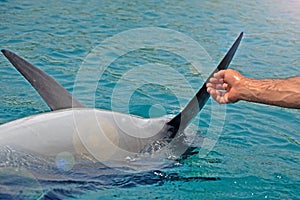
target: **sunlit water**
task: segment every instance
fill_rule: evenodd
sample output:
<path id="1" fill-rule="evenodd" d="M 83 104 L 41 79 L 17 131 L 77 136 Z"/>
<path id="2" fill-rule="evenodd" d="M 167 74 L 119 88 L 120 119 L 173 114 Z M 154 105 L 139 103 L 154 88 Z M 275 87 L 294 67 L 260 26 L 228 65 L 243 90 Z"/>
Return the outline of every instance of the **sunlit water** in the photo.
<path id="1" fill-rule="evenodd" d="M 9 49 L 17 53 L 52 76 L 68 90 L 81 94 L 80 98 L 87 106 L 111 110 L 116 107 L 129 113 L 146 117 L 176 114 L 191 97 L 187 89 L 197 90 L 203 83 L 203 77 L 207 76 L 204 66 L 217 64 L 239 33 L 244 30 L 245 36 L 230 67 L 239 70 L 242 74 L 256 78 L 279 78 L 300 75 L 299 65 L 300 61 L 300 0 L 282 1 L 278 0 L 254 1 L 152 1 L 147 2 L 135 1 L 78 1 L 0 1 L 0 48 Z M 170 199 L 297 199 L 300 195 L 300 172 L 299 168 L 300 154 L 300 111 L 244 102 L 239 102 L 235 104 L 226 106 L 225 118 L 216 144 L 206 156 L 201 151 L 201 146 L 194 151 L 199 153 L 172 163 L 166 167 L 139 173 L 119 173 L 126 171 L 121 169 L 117 172 L 98 163 L 92 165 L 84 163 L 77 163 L 79 167 L 72 169 L 59 168 L 61 162 L 51 162 L 40 157 L 6 147 L 1 147 L 0 180 L 0 199 L 7 199 Z M 87 55 L 104 40 L 131 29 L 157 27 L 177 31 L 191 38 L 202 46 L 213 60 L 202 63 L 201 72 L 192 70 L 188 61 L 172 52 L 150 48 L 142 48 L 118 57 L 108 68 L 96 84 L 94 100 L 86 98 L 87 88 L 75 87 L 77 74 Z M 4 57 L 0 55 L 0 124 L 31 115 L 50 111 L 48 107 L 34 90 L 10 64 Z M 114 90 L 123 76 L 137 67 L 149 63 L 160 63 L 156 66 L 170 67 L 183 76 L 191 88 L 183 87 L 180 81 L 166 73 L 164 80 L 153 71 L 132 79 L 122 79 L 124 84 L 132 92 L 126 106 L 120 103 L 125 96 L 113 96 Z M 213 102 L 209 101 L 200 114 L 200 120 L 195 122 L 199 137 L 205 137 L 209 128 L 218 129 L 210 124 L 217 120 L 211 115 Z M 157 84 L 146 84 L 134 89 L 135 81 L 145 79 L 152 75 Z"/>

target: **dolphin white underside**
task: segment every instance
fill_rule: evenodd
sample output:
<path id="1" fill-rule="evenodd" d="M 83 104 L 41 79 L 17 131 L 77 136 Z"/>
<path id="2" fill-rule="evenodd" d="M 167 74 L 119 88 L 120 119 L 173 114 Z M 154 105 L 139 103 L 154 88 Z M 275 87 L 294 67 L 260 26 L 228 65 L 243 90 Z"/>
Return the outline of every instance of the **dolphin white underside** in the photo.
<path id="1" fill-rule="evenodd" d="M 158 134 L 166 122 L 166 118 L 157 118 L 147 119 L 131 115 L 97 109 L 81 108 L 72 109 L 60 110 L 31 116 L 20 119 L 4 124 L 0 126 L 0 146 L 8 146 L 20 149 L 26 151 L 40 154 L 46 156 L 55 156 L 63 152 L 68 152 L 77 157 L 89 157 L 98 161 L 115 160 L 119 160 L 133 155 L 142 151 L 148 141 L 153 141 L 153 138 L 159 138 Z"/>

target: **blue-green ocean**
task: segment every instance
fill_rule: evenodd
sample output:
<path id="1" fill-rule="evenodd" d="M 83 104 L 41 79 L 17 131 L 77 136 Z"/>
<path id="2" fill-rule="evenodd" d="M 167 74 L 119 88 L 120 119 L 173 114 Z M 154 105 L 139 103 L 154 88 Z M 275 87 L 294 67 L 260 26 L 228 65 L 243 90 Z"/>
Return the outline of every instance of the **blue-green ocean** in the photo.
<path id="1" fill-rule="evenodd" d="M 282 78 L 300 75 L 300 0 L 255 0 L 251 1 L 241 0 L 193 0 L 189 1 L 175 0 L 126 1 L 122 0 L 93 0 L 89 1 L 77 0 L 48 1 L 44 0 L 0 0 L 0 48 L 12 50 L 50 75 L 88 107 L 119 111 L 145 117 L 173 116 L 181 110 L 192 96 L 202 85 L 205 79 L 222 58 L 240 32 L 244 31 L 244 37 L 230 67 L 239 71 L 246 76 L 254 78 Z M 79 171 L 68 170 L 64 171 L 48 167 L 37 158 L 26 156 L 26 152 L 13 153 L 6 149 L 0 151 L 0 199 L 206 199 L 300 199 L 300 111 L 296 110 L 245 102 L 219 106 L 210 99 L 193 123 L 196 127 L 196 134 L 204 138 L 207 134 L 215 140 L 207 153 L 203 153 L 201 145 L 192 144 L 197 147 L 192 155 L 178 159 L 167 167 L 136 173 L 110 173 L 96 164 Z M 33 88 L 12 66 L 4 56 L 0 54 L 0 125 L 23 117 L 51 111 Z M 108 62 L 103 64 L 96 61 L 89 69 L 91 74 L 98 74 L 97 67 L 105 64 L 103 73 L 90 81 L 91 88 L 78 84 L 81 71 L 89 57 L 100 45 Z M 56 179 L 54 175 L 64 174 L 61 179 Z M 189 42 L 198 45 L 195 49 Z M 213 107 L 219 109 L 223 112 L 214 111 Z M 198 65 L 197 71 L 191 66 Z M 58 127 L 48 127 L 54 131 Z M 34 174 L 43 174 L 42 178 Z M 118 51 L 110 50 L 111 46 Z"/>

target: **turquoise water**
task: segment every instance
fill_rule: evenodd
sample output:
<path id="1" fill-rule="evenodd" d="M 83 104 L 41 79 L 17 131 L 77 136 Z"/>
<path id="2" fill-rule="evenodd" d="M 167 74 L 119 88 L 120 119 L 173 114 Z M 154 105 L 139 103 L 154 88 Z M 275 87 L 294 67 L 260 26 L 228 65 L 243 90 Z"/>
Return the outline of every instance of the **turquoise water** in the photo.
<path id="1" fill-rule="evenodd" d="M 124 79 L 125 85 L 132 92 L 127 106 L 120 103 L 124 96 L 111 97 L 119 81 L 129 71 L 147 63 L 158 63 L 162 66 L 171 67 L 184 76 L 189 85 L 195 90 L 201 86 L 206 72 L 205 66 L 217 64 L 239 33 L 244 30 L 245 36 L 237 53 L 230 67 L 239 70 L 242 74 L 255 78 L 279 78 L 300 75 L 299 65 L 300 45 L 300 0 L 282 1 L 277 0 L 255 1 L 146 1 L 58 1 L 8 1 L 0 1 L 0 48 L 9 49 L 17 53 L 52 76 L 69 91 L 74 91 L 87 106 L 112 110 L 114 104 L 120 111 L 129 107 L 128 112 L 145 117 L 176 114 L 191 97 L 190 93 L 185 91 L 178 80 L 166 73 L 165 80 L 155 74 L 156 69 L 132 79 Z M 32 199 L 39 197 L 46 199 L 237 199 L 298 199 L 300 195 L 300 136 L 299 131 L 300 111 L 244 102 L 238 103 L 226 106 L 225 120 L 216 144 L 206 156 L 193 155 L 166 168 L 148 172 L 133 174 L 115 174 L 98 166 L 87 166 L 81 171 L 62 172 L 50 167 L 46 168 L 44 162 L 18 152 L 18 158 L 8 156 L 10 161 L 1 161 L 1 169 L 0 190 L 1 198 Z M 103 41 L 125 31 L 153 27 L 176 31 L 194 40 L 204 48 L 213 61 L 202 61 L 201 69 L 202 73 L 193 73 L 188 62 L 181 55 L 151 48 L 142 48 L 118 57 L 107 69 L 96 85 L 94 102 L 85 96 L 87 88 L 76 87 L 78 73 L 86 57 Z M 4 57 L 0 55 L 0 124 L 31 115 L 50 111 L 47 106 L 29 84 L 18 74 Z M 199 122 L 194 122 L 199 128 L 197 134 L 204 135 L 215 119 L 211 118 L 213 102 L 209 101 L 199 116 Z M 139 80 L 148 78 L 153 72 L 157 84 L 145 84 L 136 89 L 132 86 Z M 47 174 L 60 175 L 64 179 L 48 178 Z M 34 177 L 33 173 L 46 175 L 42 178 Z M 1 151 L 1 156 L 6 153 L 8 149 Z M 172 85 L 177 85 L 176 91 L 172 89 Z M 151 105 L 157 105 L 158 111 Z M 180 100 L 177 94 L 180 90 Z"/>

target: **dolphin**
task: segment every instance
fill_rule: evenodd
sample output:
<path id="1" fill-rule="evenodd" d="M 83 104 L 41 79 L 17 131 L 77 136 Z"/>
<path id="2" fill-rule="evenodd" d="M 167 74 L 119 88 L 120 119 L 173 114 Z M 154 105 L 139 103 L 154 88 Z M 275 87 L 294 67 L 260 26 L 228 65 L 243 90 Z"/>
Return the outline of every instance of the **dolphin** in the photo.
<path id="1" fill-rule="evenodd" d="M 219 64 L 199 90 L 182 111 L 170 119 L 165 117 L 151 118 L 144 118 L 112 111 L 86 107 L 81 103 L 50 76 L 9 50 L 1 50 L 4 55 L 12 64 L 30 83 L 37 91 L 50 108 L 52 112 L 48 112 L 26 117 L 0 125 L 0 146 L 6 146 L 28 152 L 36 153 L 46 157 L 54 157 L 65 152 L 73 156 L 74 159 L 86 159 L 94 161 L 108 162 L 121 161 L 133 158 L 135 155 L 143 153 L 150 153 L 154 154 L 176 140 L 205 105 L 210 95 L 206 90 L 206 83 L 213 74 L 220 70 L 227 69 L 238 47 L 243 36 L 242 31 L 229 50 Z M 183 146 L 178 147 L 180 153 L 184 153 L 187 148 Z"/>

